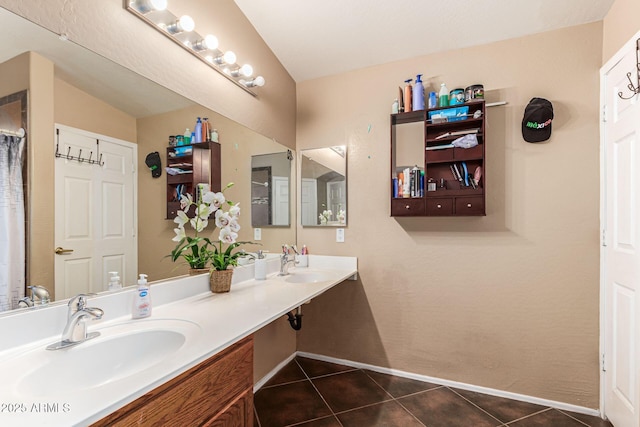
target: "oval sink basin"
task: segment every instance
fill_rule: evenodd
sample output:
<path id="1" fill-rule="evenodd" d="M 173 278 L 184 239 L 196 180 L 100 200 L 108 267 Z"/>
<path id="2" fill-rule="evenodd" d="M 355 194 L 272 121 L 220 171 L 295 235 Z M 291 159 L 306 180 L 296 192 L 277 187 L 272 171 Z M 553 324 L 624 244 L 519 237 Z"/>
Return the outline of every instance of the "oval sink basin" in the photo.
<path id="1" fill-rule="evenodd" d="M 297 271 L 290 274 L 291 275 L 286 276 L 285 281 L 292 283 L 314 283 L 319 282 L 326 281 L 330 279 L 329 275 L 323 272 L 305 272 Z"/>
<path id="2" fill-rule="evenodd" d="M 177 353 L 190 341 L 199 334 L 200 328 L 197 324 L 182 320 L 166 319 L 128 322 L 100 329 L 100 336 L 70 348 L 52 351 L 44 349 L 36 349 L 18 357 L 23 369 L 29 367 L 16 384 L 16 392 L 23 395 L 36 396 L 43 396 L 76 392 L 104 385 L 141 372 L 150 369 Z"/>

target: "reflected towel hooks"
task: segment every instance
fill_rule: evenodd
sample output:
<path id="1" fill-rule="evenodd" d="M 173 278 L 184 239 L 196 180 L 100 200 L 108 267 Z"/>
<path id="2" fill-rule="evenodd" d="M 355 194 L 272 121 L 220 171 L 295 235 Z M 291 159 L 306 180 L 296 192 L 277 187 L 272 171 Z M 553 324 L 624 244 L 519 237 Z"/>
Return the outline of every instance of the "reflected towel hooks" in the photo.
<path id="1" fill-rule="evenodd" d="M 102 166 L 105 164 L 102 160 L 102 154 L 98 154 L 96 159 L 93 158 L 93 152 L 91 150 L 88 158 L 82 157 L 82 149 L 80 148 L 77 156 L 71 155 L 71 146 L 67 147 L 67 153 L 60 153 L 59 148 L 59 131 L 60 130 L 56 129 L 56 133 L 57 137 L 56 145 L 55 158 L 62 158 L 73 161 L 74 159 L 80 163 L 86 163 Z M 99 140 L 96 140 L 96 145 L 99 150 Z"/>
<path id="2" fill-rule="evenodd" d="M 633 93 L 627 97 L 623 96 L 623 92 L 618 92 L 618 96 L 623 99 L 631 99 L 636 95 L 640 93 L 640 38 L 636 42 L 636 79 L 635 86 L 631 77 L 633 73 L 629 72 L 626 74 L 629 81 L 627 88 Z"/>

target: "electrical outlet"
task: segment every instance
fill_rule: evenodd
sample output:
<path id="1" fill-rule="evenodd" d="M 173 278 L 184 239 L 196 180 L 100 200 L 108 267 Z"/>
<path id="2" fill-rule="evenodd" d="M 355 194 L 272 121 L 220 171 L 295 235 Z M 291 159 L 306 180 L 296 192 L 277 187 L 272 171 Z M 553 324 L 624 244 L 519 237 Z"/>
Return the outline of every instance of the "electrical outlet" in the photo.
<path id="1" fill-rule="evenodd" d="M 254 231 L 254 240 L 256 241 L 260 241 L 261 239 L 261 228 L 255 228 Z"/>
<path id="2" fill-rule="evenodd" d="M 336 228 L 336 242 L 341 243 L 343 243 L 345 240 L 345 233 L 344 235 L 345 230 L 342 228 L 338 228 L 337 230 Z"/>

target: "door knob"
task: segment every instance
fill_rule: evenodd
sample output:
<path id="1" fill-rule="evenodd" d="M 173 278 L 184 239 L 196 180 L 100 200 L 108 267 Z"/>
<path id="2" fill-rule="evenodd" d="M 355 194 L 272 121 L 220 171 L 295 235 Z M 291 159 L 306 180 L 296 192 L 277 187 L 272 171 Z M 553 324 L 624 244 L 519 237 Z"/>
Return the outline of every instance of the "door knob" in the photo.
<path id="1" fill-rule="evenodd" d="M 61 247 L 56 247 L 55 250 L 55 254 L 61 255 L 62 254 L 72 253 L 73 251 L 73 249 L 65 249 Z"/>

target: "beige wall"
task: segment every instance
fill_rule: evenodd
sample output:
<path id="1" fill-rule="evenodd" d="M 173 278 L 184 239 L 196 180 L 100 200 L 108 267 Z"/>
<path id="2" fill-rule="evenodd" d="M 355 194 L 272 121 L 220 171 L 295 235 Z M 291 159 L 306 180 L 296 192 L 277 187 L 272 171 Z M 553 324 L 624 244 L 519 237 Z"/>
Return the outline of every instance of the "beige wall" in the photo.
<path id="1" fill-rule="evenodd" d="M 632 37 L 640 30 L 640 22 L 637 18 L 640 14 L 640 2 L 637 0 L 616 0 L 603 21 L 603 53 L 602 62 L 605 63 Z"/>
<path id="2" fill-rule="evenodd" d="M 25 17 L 58 34 L 66 34 L 70 40 L 88 48 L 196 102 L 245 125 L 261 134 L 271 137 L 290 147 L 295 147 L 295 83 L 246 18 L 232 0 L 219 0 L 213 3 L 203 0 L 186 0 L 171 3 L 171 10 L 178 16 L 187 13 L 195 18 L 198 31 L 216 33 L 223 48 L 233 50 L 238 56 L 238 61 L 251 63 L 258 74 L 263 75 L 268 83 L 257 91 L 258 97 L 253 97 L 242 90 L 124 9 L 122 0 L 105 0 L 98 2 L 89 2 L 82 0 L 50 0 L 45 2 L 33 0 L 0 0 L 0 5 Z"/>
<path id="3" fill-rule="evenodd" d="M 54 83 L 55 95 L 54 103 L 55 107 L 55 122 L 60 124 L 135 143 L 137 138 L 136 119 L 129 115 L 59 79 L 55 79 Z"/>
<path id="4" fill-rule="evenodd" d="M 345 244 L 335 244 L 334 229 L 308 228 L 298 229 L 298 243 L 307 245 L 311 252 L 358 256 L 359 281 L 343 283 L 311 303 L 305 311 L 305 325 L 298 339 L 298 350 L 310 352 L 589 407 L 598 408 L 599 278 L 598 213 L 599 199 L 598 78 L 602 49 L 602 22 L 501 42 L 426 56 L 301 83 L 298 87 L 298 149 L 348 143 L 348 224 Z M 389 113 L 400 84 L 418 73 L 424 73 L 427 85 L 433 89 L 445 81 L 450 89 L 483 82 L 489 101 L 506 100 L 509 105 L 487 109 L 486 168 L 487 217 L 455 218 L 390 218 Z M 556 113 L 551 141 L 530 145 L 521 138 L 521 121 L 525 105 L 535 96 L 551 99 Z"/>

